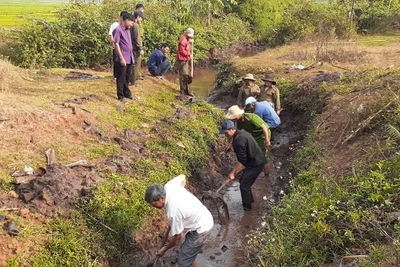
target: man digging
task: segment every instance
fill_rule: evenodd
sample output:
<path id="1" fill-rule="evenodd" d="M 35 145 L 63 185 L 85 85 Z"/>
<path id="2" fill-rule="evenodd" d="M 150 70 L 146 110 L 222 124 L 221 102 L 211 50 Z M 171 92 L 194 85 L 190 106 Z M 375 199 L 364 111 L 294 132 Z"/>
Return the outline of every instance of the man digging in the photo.
<path id="1" fill-rule="evenodd" d="M 263 171 L 265 163 L 265 157 L 260 147 L 250 133 L 243 130 L 236 130 L 233 121 L 227 120 L 222 123 L 220 134 L 224 134 L 228 139 L 232 140 L 232 146 L 237 157 L 238 162 L 229 175 L 230 180 L 235 180 L 235 174 L 244 166 L 245 168 L 239 180 L 243 207 L 245 211 L 250 211 L 252 208 L 252 204 L 254 200 L 251 187 L 261 172 Z"/>
<path id="2" fill-rule="evenodd" d="M 185 175 L 180 175 L 170 180 L 163 188 L 161 185 L 155 184 L 148 187 L 145 193 L 145 200 L 152 206 L 159 209 L 165 208 L 169 225 L 171 229 L 172 239 L 156 253 L 161 258 L 167 250 L 179 244 L 184 236 L 184 240 L 180 248 L 178 262 L 178 266 L 183 267 L 188 267 L 190 266 L 197 267 L 196 256 L 201 252 L 202 248 L 208 237 L 214 224 L 212 216 L 210 212 L 195 196 L 185 189 L 186 182 Z"/>

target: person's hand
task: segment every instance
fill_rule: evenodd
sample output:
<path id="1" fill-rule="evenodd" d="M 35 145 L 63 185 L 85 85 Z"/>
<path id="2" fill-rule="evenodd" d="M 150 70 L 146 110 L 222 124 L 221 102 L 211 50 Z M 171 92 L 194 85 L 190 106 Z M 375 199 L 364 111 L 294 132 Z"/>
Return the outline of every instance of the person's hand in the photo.
<path id="1" fill-rule="evenodd" d="M 229 176 L 229 179 L 234 180 L 235 178 L 235 172 L 233 171 L 229 174 L 228 178 Z"/>
<path id="2" fill-rule="evenodd" d="M 266 143 L 266 148 L 268 149 L 272 148 L 272 146 L 270 141 L 269 139 Z"/>
<path id="3" fill-rule="evenodd" d="M 158 256 L 163 257 L 163 256 L 167 250 L 166 248 L 168 247 L 164 246 L 159 250 L 158 251 L 156 254 Z"/>
<path id="4" fill-rule="evenodd" d="M 190 42 L 191 44 L 194 43 L 194 39 L 190 39 Z"/>
<path id="5" fill-rule="evenodd" d="M 282 110 L 281 108 L 280 110 L 279 110 L 276 112 L 278 116 L 279 116 Z"/>
<path id="6" fill-rule="evenodd" d="M 141 50 L 140 53 L 141 56 L 145 55 L 144 54 L 144 50 Z"/>
<path id="7" fill-rule="evenodd" d="M 126 62 L 124 58 L 122 58 L 120 62 L 122 66 L 126 66 Z"/>

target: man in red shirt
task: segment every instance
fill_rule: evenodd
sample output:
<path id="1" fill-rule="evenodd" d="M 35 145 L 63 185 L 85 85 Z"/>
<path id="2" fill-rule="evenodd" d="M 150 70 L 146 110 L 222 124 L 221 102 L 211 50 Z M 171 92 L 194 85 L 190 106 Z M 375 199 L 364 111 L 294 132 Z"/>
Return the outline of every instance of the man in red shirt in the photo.
<path id="1" fill-rule="evenodd" d="M 177 54 L 176 57 L 177 62 L 176 63 L 179 73 L 180 89 L 180 93 L 183 94 L 193 96 L 193 94 L 189 92 L 188 86 L 189 76 L 189 61 L 191 58 L 190 47 L 190 43 L 193 43 L 194 31 L 192 28 L 187 28 L 186 32 L 182 36 L 179 41 Z"/>

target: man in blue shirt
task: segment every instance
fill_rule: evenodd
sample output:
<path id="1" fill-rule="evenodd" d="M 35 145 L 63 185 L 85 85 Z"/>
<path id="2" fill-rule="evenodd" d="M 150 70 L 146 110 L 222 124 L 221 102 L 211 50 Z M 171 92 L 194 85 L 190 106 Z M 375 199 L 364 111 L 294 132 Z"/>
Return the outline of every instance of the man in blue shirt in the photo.
<path id="1" fill-rule="evenodd" d="M 149 71 L 152 75 L 164 80 L 164 77 L 167 72 L 171 66 L 171 62 L 167 59 L 168 55 L 168 53 L 170 49 L 168 44 L 164 43 L 163 45 L 162 43 L 161 49 L 158 49 L 153 52 L 150 57 L 148 63 L 148 69 Z"/>
<path id="2" fill-rule="evenodd" d="M 246 112 L 250 112 L 255 114 L 259 116 L 263 121 L 267 123 L 270 129 L 275 129 L 280 125 L 281 121 L 279 117 L 275 111 L 270 104 L 265 101 L 259 102 L 258 103 L 254 97 L 248 97 L 245 101 L 245 108 Z"/>

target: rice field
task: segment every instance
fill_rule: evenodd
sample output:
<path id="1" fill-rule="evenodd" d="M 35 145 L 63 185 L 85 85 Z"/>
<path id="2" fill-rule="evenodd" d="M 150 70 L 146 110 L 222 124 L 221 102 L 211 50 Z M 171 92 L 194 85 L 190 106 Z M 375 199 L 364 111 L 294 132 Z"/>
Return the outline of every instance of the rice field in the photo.
<path id="1" fill-rule="evenodd" d="M 55 14 L 64 4 L 68 3 L 68 0 L 51 0 L 47 1 L 37 0 L 0 0 L 0 27 L 19 27 L 33 18 L 41 18 L 51 20 L 54 18 Z"/>

